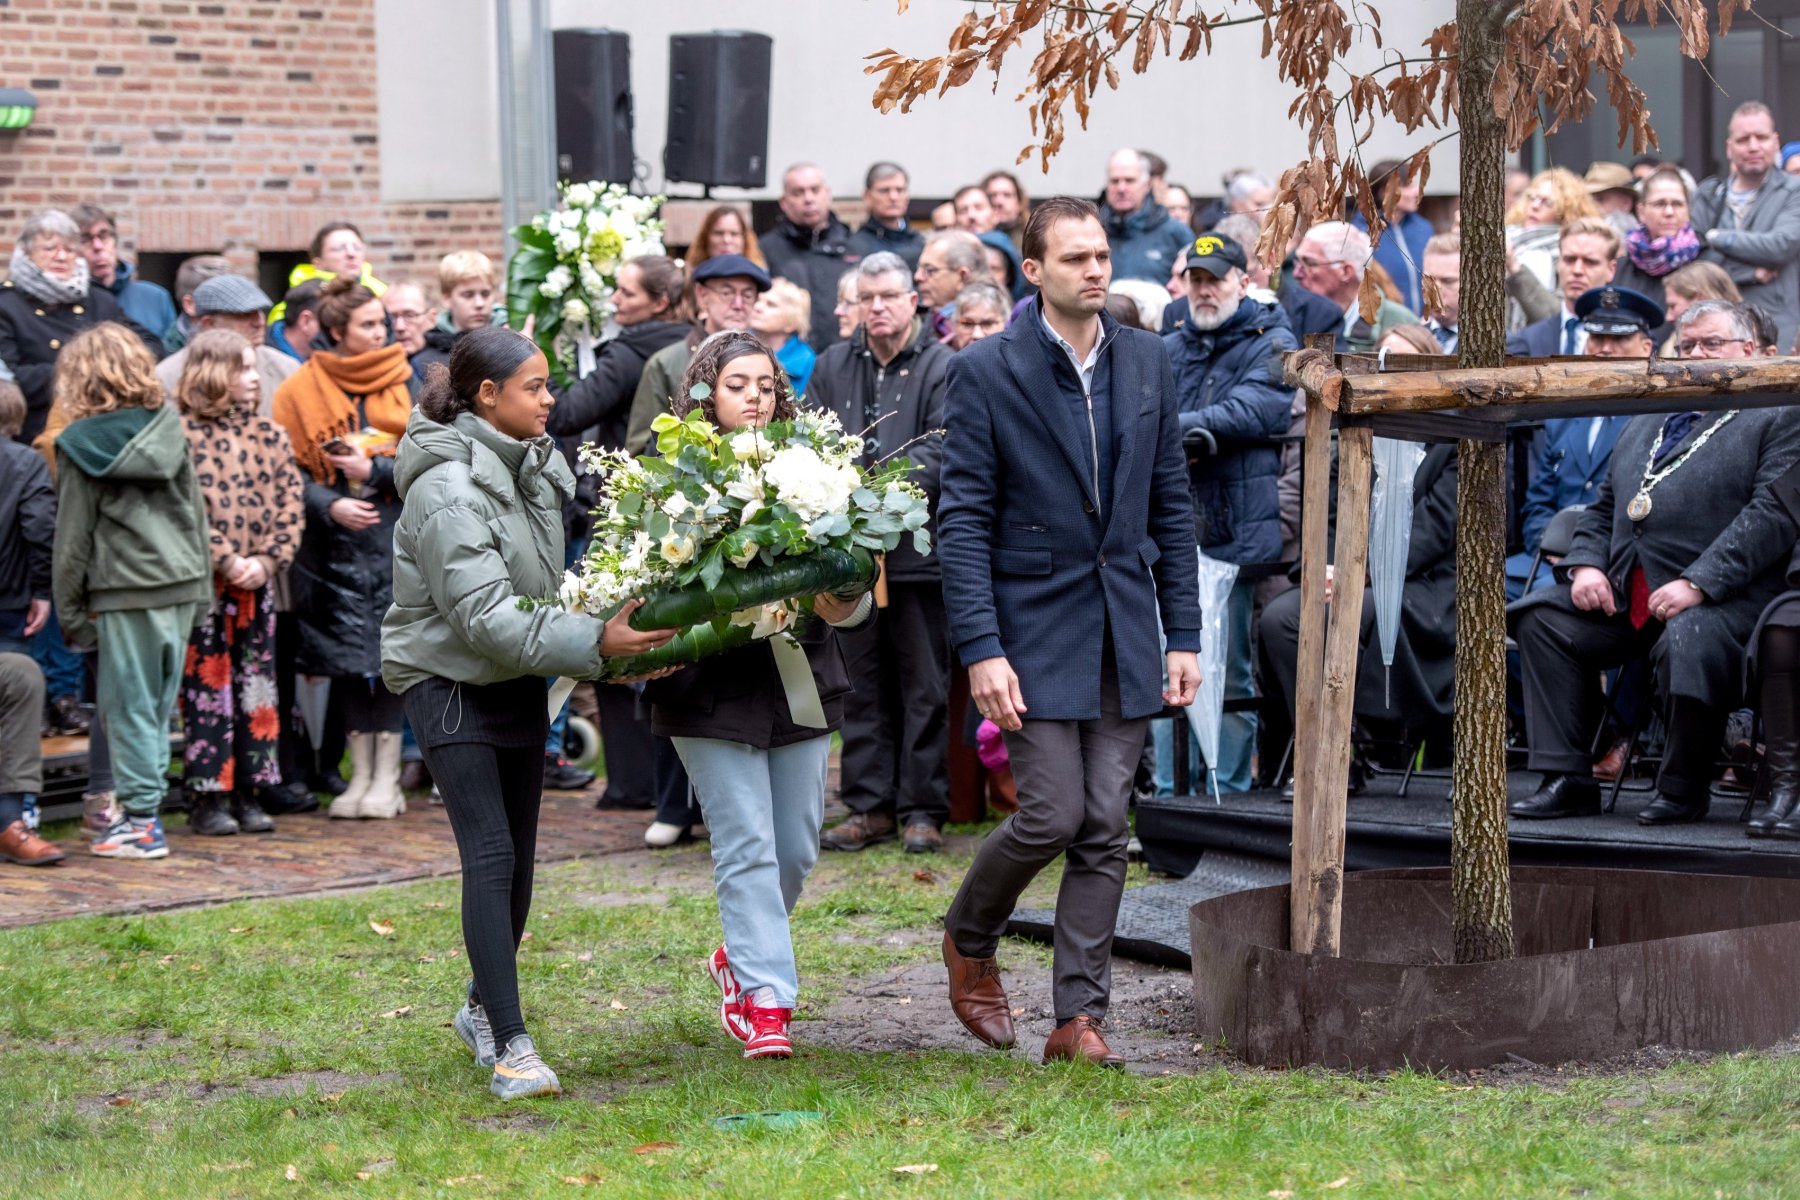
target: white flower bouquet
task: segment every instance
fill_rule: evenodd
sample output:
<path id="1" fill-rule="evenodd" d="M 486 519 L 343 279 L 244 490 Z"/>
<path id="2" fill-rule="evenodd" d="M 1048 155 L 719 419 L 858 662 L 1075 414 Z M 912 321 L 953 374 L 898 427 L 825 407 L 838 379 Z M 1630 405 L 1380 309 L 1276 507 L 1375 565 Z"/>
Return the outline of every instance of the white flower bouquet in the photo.
<path id="1" fill-rule="evenodd" d="M 637 458 L 584 445 L 580 459 L 601 478 L 592 543 L 578 571 L 568 573 L 558 601 L 571 610 L 607 617 L 629 598 L 647 598 L 630 621 L 638 629 L 681 628 L 683 634 L 651 654 L 609 664 L 609 675 L 634 675 L 688 662 L 788 631 L 809 615 L 814 594 L 866 590 L 877 574 L 875 555 L 891 550 L 907 535 L 920 554 L 930 553 L 927 500 L 922 490 L 908 481 L 911 462 L 896 458 L 867 473 L 856 465 L 864 441 L 845 432 L 834 415 L 807 410 L 791 420 L 722 435 L 697 407 L 685 419 L 663 414 L 653 425 L 660 457 Z"/>
<path id="2" fill-rule="evenodd" d="M 612 297 L 619 267 L 633 257 L 663 253 L 663 222 L 655 217 L 664 197 L 632 195 L 621 185 L 592 182 L 560 185 L 564 202 L 558 210 L 538 215 L 513 231 L 518 247 L 507 267 L 507 311 L 509 322 L 522 329 L 527 316 L 534 318 L 534 338 L 544 351 L 558 382 L 565 385 L 593 368 L 593 346 L 612 311 Z"/>

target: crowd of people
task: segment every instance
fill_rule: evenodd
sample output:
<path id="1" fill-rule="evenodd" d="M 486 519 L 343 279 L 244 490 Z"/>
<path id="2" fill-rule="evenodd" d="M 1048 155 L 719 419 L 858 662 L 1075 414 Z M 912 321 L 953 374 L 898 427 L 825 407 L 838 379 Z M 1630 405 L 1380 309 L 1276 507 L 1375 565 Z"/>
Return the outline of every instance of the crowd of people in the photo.
<path id="1" fill-rule="evenodd" d="M 503 610 L 582 554 L 596 485 L 570 470 L 581 442 L 648 453 L 657 416 L 694 407 L 733 427 L 809 404 L 864 431 L 864 465 L 904 452 L 936 513 L 939 553 L 892 552 L 873 602 L 823 597 L 807 654 L 842 748 L 843 822 L 822 830 L 826 738 L 785 718 L 775 668 L 743 651 L 666 679 L 584 685 L 573 704 L 599 724 L 607 773 L 599 808 L 646 810 L 650 847 L 711 835 L 728 943 L 710 963 L 725 1029 L 756 1054 L 782 1055 L 797 986 L 784 921 L 820 848 L 847 852 L 895 839 L 917 854 L 942 848 L 952 743 L 977 744 L 1016 813 L 987 841 L 946 922 L 953 1005 L 974 1034 L 997 1046 L 1013 1037 L 992 954 L 1014 898 L 1046 862 L 1067 852 L 1057 950 L 1055 1055 L 1112 1062 L 1100 1034 L 1130 792 L 1171 786 L 1177 723 L 1154 719 L 1196 685 L 1195 552 L 1238 568 L 1224 611 L 1226 709 L 1210 777 L 1221 792 L 1278 785 L 1295 706 L 1300 397 L 1282 381 L 1280 356 L 1314 334 L 1378 356 L 1454 353 L 1459 323 L 1460 214 L 1426 217 L 1419 186 L 1394 162 L 1371 172 L 1398 217 L 1373 247 L 1362 212 L 1303 227 L 1277 264 L 1255 256 L 1275 186 L 1255 171 L 1232 172 L 1215 201 L 1173 182 L 1161 157 L 1127 148 L 1108 158 L 1099 200 L 1033 199 L 1004 169 L 960 189 L 915 229 L 908 172 L 891 161 L 867 169 L 858 229 L 841 220 L 820 167 L 791 166 L 767 230 L 730 205 L 710 210 L 683 259 L 651 254 L 624 263 L 592 369 L 559 390 L 531 342 L 506 330 L 497 266 L 475 250 L 445 255 L 435 278 L 381 280 L 354 223 L 324 225 L 278 302 L 215 254 L 184 261 L 171 295 L 120 258 L 115 217 L 92 205 L 34 215 L 17 234 L 0 314 L 0 860 L 49 866 L 66 853 L 37 833 L 40 734 L 87 734 L 90 773 L 80 831 L 100 857 L 162 858 L 171 718 L 182 734 L 180 802 L 196 835 L 256 834 L 325 800 L 330 818 L 385 820 L 424 800 L 446 804 L 465 860 L 465 923 L 476 979 L 457 1025 L 507 1096 L 555 1086 L 520 1019 L 510 956 L 524 930 L 539 791 L 595 782 L 563 758 L 568 712 L 546 714 L 544 677 L 598 675 L 601 657 L 641 651 L 661 638 L 566 614 L 539 622 Z M 1515 729 L 1543 786 L 1511 809 L 1522 820 L 1599 813 L 1601 781 L 1627 769 L 1635 733 L 1659 723 L 1664 747 L 1645 824 L 1701 819 L 1727 754 L 1766 741 L 1765 805 L 1750 834 L 1800 839 L 1799 417 L 1774 407 L 1556 421 L 1517 439 L 1508 586 L 1517 647 Z M 1507 175 L 1508 352 L 1528 356 L 1734 358 L 1793 352 L 1800 310 L 1800 142 L 1781 146 L 1768 108 L 1748 102 L 1729 119 L 1725 173 L 1702 182 L 1655 158 Z M 1414 515 L 1394 664 L 1364 653 L 1355 690 L 1359 755 L 1447 754 L 1453 697 L 1456 454 L 1432 447 L 1410 479 Z M 484 549 L 500 524 L 531 540 L 536 555 Z M 973 713 L 953 727 L 951 692 L 966 685 Z M 1383 297 L 1370 320 L 1358 298 L 1371 273 Z"/>

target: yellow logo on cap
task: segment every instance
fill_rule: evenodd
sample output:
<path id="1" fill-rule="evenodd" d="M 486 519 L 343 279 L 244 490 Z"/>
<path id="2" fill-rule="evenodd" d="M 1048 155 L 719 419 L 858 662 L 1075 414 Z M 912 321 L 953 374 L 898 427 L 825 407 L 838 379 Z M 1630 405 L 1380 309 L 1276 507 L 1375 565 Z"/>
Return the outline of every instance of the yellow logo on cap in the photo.
<path id="1" fill-rule="evenodd" d="M 1221 252 L 1223 248 L 1223 240 L 1217 236 L 1209 235 L 1203 235 L 1196 240 L 1193 248 L 1196 255 L 1202 257 L 1209 256 Z"/>

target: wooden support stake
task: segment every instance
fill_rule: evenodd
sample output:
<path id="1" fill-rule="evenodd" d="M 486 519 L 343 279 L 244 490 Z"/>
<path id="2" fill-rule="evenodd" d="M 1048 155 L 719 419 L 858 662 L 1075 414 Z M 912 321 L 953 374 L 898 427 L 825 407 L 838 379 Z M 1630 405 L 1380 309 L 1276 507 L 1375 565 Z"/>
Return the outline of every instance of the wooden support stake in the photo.
<path id="1" fill-rule="evenodd" d="M 1290 949 L 1305 954 L 1315 948 L 1311 915 L 1316 907 L 1313 870 L 1312 814 L 1317 802 L 1314 766 L 1318 756 L 1327 614 L 1325 599 L 1329 523 L 1331 467 L 1331 415 L 1322 399 L 1309 391 L 1306 402 L 1301 539 L 1299 551 L 1301 570 L 1301 614 L 1297 661 L 1294 770 L 1295 791 L 1292 818 L 1292 869 L 1290 895 Z"/>
<path id="2" fill-rule="evenodd" d="M 1653 358 L 1647 361 L 1618 359 L 1557 360 L 1501 367 L 1427 371 L 1398 371 L 1376 374 L 1343 374 L 1302 350 L 1289 357 L 1288 378 L 1303 387 L 1328 387 L 1327 401 L 1338 411 L 1352 415 L 1594 401 L 1597 396 L 1611 402 L 1643 398 L 1729 401 L 1739 397 L 1760 396 L 1765 404 L 1785 404 L 1800 387 L 1800 357 L 1702 360 Z"/>
<path id="3" fill-rule="evenodd" d="M 1341 428 L 1338 440 L 1338 489 L 1333 598 L 1325 644 L 1317 735 L 1310 766 L 1309 834 L 1306 839 L 1307 859 L 1294 864 L 1307 875 L 1310 909 L 1294 913 L 1294 921 L 1306 921 L 1310 952 L 1336 956 L 1340 946 L 1346 803 L 1351 748 L 1350 744 L 1369 543 L 1372 463 L 1372 433 L 1366 426 Z"/>

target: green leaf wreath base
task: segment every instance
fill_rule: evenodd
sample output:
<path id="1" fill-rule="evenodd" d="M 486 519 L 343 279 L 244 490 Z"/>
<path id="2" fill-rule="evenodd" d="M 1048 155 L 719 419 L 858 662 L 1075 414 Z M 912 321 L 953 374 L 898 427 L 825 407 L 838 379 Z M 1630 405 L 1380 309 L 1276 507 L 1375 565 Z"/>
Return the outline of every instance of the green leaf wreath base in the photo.
<path id="1" fill-rule="evenodd" d="M 859 593 L 871 587 L 879 571 L 871 553 L 863 548 L 848 550 L 825 548 L 803 555 L 782 558 L 769 565 L 755 563 L 743 568 L 727 569 L 716 585 L 709 588 L 700 583 L 655 593 L 630 618 L 631 627 L 641 630 L 693 627 L 742 610 L 795 597 L 837 592 Z"/>

